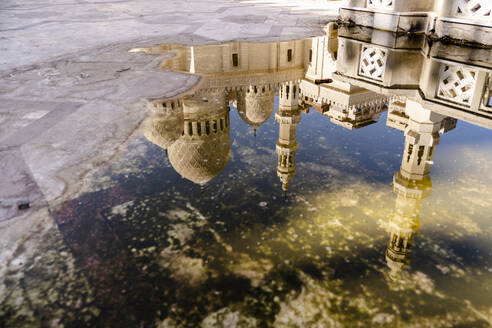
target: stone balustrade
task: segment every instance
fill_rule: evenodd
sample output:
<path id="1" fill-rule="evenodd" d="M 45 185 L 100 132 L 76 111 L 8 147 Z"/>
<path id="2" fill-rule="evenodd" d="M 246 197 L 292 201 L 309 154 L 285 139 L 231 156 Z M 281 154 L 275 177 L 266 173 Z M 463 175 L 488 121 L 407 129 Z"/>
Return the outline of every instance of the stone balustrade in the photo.
<path id="1" fill-rule="evenodd" d="M 492 52 L 487 49 L 474 49 L 472 54 L 468 48 L 436 42 L 430 46 L 423 40 L 416 42 L 406 37 L 401 38 L 398 34 L 373 30 L 373 34 L 367 34 L 356 26 L 352 35 L 349 29 L 340 28 L 337 68 L 333 76 L 336 81 L 343 82 L 378 93 L 412 99 L 441 114 L 454 117 L 487 127 L 492 127 L 492 108 L 491 104 L 492 88 Z"/>
<path id="2" fill-rule="evenodd" d="M 488 0 L 417 0 L 413 1 L 401 0 L 346 0 L 340 11 L 340 20 L 363 26 L 372 27 L 382 30 L 396 32 L 423 33 L 438 38 L 448 38 L 488 45 L 492 45 L 492 1 Z"/>
<path id="3" fill-rule="evenodd" d="M 347 0 L 343 6 L 345 8 L 365 8 L 377 11 L 398 12 L 402 13 L 419 12 L 423 12 L 434 13 L 440 16 L 490 20 L 492 16 L 492 3 L 488 0 L 416 0 L 412 1 L 404 0 Z"/>

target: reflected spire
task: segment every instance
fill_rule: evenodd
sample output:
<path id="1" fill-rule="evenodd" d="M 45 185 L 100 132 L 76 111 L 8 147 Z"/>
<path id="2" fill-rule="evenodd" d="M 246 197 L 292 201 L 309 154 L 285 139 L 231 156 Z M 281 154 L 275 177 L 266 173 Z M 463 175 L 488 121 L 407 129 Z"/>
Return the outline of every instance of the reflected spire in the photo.
<path id="1" fill-rule="evenodd" d="M 412 245 L 414 236 L 418 234 L 420 226 L 420 213 L 423 199 L 430 195 L 432 188 L 430 173 L 435 146 L 439 144 L 440 139 L 439 132 L 448 131 L 453 128 L 452 120 L 423 108 L 417 103 L 403 99 L 391 101 L 390 112 L 387 125 L 405 132 L 405 146 L 400 169 L 393 177 L 393 188 L 397 196 L 394 212 L 390 218 L 388 226 L 390 237 L 386 252 L 386 260 L 390 271 L 389 276 L 395 282 L 406 264 L 410 263 Z"/>
<path id="2" fill-rule="evenodd" d="M 276 146 L 276 151 L 278 155 L 278 161 L 277 174 L 282 183 L 282 188 L 285 197 L 290 183 L 295 175 L 295 156 L 298 149 L 298 145 L 296 141 L 296 127 L 301 119 L 301 112 L 298 105 L 299 99 L 298 100 L 299 89 L 297 81 L 292 81 L 281 84 L 279 92 L 279 108 L 275 116 L 275 120 L 280 124 L 279 129 L 279 139 Z"/>
<path id="3" fill-rule="evenodd" d="M 386 252 L 386 258 L 387 264 L 390 270 L 389 276 L 393 281 L 397 280 L 404 266 L 410 263 L 412 245 L 414 236 L 418 234 L 420 226 L 420 213 L 423 199 L 430 195 L 432 185 L 430 177 L 428 176 L 419 181 L 414 181 L 413 183 L 409 180 L 401 176 L 401 172 L 397 172 L 394 177 L 394 190 L 397 195 L 394 211 L 389 220 L 389 227 L 390 236 Z"/>

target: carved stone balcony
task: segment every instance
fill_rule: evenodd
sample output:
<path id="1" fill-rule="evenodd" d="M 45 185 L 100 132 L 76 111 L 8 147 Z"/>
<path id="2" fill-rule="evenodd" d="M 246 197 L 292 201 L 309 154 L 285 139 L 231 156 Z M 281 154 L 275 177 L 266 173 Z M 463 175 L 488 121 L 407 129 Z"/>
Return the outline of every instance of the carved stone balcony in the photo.
<path id="1" fill-rule="evenodd" d="M 492 50 L 485 48 L 481 49 L 475 48 L 471 52 L 469 48 L 436 42 L 429 45 L 424 38 L 409 38 L 408 36 L 366 28 L 354 27 L 340 27 L 337 67 L 333 77 L 336 81 L 343 82 L 378 93 L 389 96 L 395 96 L 420 102 L 423 106 L 443 115 L 447 115 L 487 127 L 492 129 Z"/>
<path id="2" fill-rule="evenodd" d="M 473 18 L 482 19 L 491 19 L 492 3 L 488 0 L 459 0 L 452 2 L 451 9 L 452 16 L 459 17 Z"/>
<path id="3" fill-rule="evenodd" d="M 492 45 L 492 1 L 488 0 L 415 0 L 411 1 L 405 0 L 346 0 L 340 11 L 340 17 L 342 21 L 386 31 L 395 32 L 423 33 L 438 38 L 448 37 L 449 38 L 488 45 Z"/>

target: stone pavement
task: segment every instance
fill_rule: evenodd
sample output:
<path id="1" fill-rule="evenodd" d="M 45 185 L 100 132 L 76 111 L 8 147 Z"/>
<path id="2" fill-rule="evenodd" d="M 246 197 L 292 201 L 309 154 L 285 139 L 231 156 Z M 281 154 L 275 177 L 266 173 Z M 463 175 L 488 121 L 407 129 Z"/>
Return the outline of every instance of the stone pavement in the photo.
<path id="1" fill-rule="evenodd" d="M 71 258 L 49 213 L 57 205 L 84 192 L 84 176 L 117 155 L 136 131 L 146 114 L 145 101 L 150 98 L 174 96 L 191 88 L 199 81 L 199 77 L 178 73 L 159 71 L 157 67 L 164 57 L 128 52 L 132 48 L 167 43 L 198 44 L 224 42 L 234 40 L 268 41 L 285 40 L 321 35 L 324 24 L 336 18 L 339 2 L 302 1 L 166 0 L 135 0 L 111 1 L 51 0 L 46 3 L 32 0 L 2 0 L 0 7 L 0 236 L 0 321 L 7 311 L 21 313 L 29 326 L 37 326 L 35 311 L 61 301 L 31 295 L 29 286 L 48 281 L 56 281 L 57 286 L 46 285 L 46 292 L 57 290 L 74 304 L 81 301 L 64 285 L 76 280 L 78 284 L 86 285 L 85 279 L 71 263 L 63 278 L 57 270 L 42 271 L 47 275 L 36 274 L 27 281 L 18 269 L 28 264 L 33 271 L 51 251 Z M 94 316 L 98 309 L 88 309 Z M 91 297 L 87 290 L 85 302 Z M 56 264 L 60 259 L 47 262 Z"/>
<path id="2" fill-rule="evenodd" d="M 340 1 L 326 1 L 322 6 L 315 1 L 281 1 L 277 0 L 263 1 L 253 0 L 247 1 L 221 0 L 215 1 L 201 0 L 169 0 L 165 1 L 153 0 L 139 1 L 135 0 L 111 1 L 50 0 L 46 5 L 33 0 L 5 0 L 0 3 L 0 21 L 1 45 L 0 72 L 55 59 L 69 54 L 76 57 L 86 50 L 124 42 L 149 42 L 166 43 L 172 41 L 202 42 L 206 40 L 211 41 L 226 41 L 244 39 L 266 39 L 278 38 L 287 39 L 318 34 L 321 24 L 336 15 Z"/>

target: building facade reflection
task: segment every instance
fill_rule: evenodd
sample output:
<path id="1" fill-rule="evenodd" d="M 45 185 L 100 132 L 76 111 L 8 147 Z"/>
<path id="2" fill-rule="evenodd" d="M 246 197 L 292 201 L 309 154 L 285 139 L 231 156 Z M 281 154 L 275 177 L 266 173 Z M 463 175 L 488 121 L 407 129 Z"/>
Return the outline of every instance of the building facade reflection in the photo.
<path id="1" fill-rule="evenodd" d="M 301 96 L 302 101 L 314 107 L 317 111 L 330 118 L 330 121 L 335 124 L 351 130 L 360 128 L 376 122 L 382 112 L 386 110 L 386 105 L 388 97 L 379 94 L 343 81 L 337 80 L 332 81 L 333 76 L 337 69 L 338 46 L 338 25 L 334 23 L 330 23 L 327 28 L 327 36 L 311 38 L 311 48 L 309 52 L 309 60 L 306 66 L 306 73 L 300 84 Z M 321 81 L 331 81 L 330 83 L 318 83 Z"/>
<path id="2" fill-rule="evenodd" d="M 273 115 L 275 96 L 279 98 L 279 108 L 274 118 L 279 124 L 279 137 L 276 148 L 278 159 L 277 172 L 282 184 L 282 189 L 286 191 L 295 174 L 295 156 L 298 148 L 296 138 L 296 126 L 301 120 L 300 104 L 303 109 L 311 105 L 336 124 L 348 129 L 356 129 L 373 123 L 386 108 L 387 97 L 341 81 L 331 81 L 336 68 L 338 46 L 337 24 L 328 24 L 326 36 L 297 41 L 268 43 L 230 43 L 221 45 L 188 47 L 177 45 L 165 45 L 147 49 L 133 49 L 156 54 L 173 52 L 176 56 L 161 63 L 161 68 L 188 73 L 200 74 L 202 80 L 192 94 L 176 99 L 157 99 L 149 103 L 151 117 L 148 121 L 145 135 L 148 139 L 167 151 L 172 165 L 181 176 L 201 185 L 209 181 L 225 167 L 230 151 L 230 146 L 226 146 L 226 140 L 230 135 L 228 104 L 237 108 L 239 117 L 255 131 Z M 219 129 L 222 121 L 225 130 Z"/>
<path id="3" fill-rule="evenodd" d="M 150 53 L 174 52 L 176 56 L 163 62 L 161 68 L 201 75 L 201 81 L 191 95 L 175 100 L 155 100 L 150 104 L 152 116 L 146 134 L 147 138 L 167 151 L 172 164 L 176 171 L 193 182 L 203 185 L 219 173 L 227 163 L 230 151 L 229 104 L 237 108 L 239 117 L 256 132 L 273 114 L 275 97 L 279 98 L 279 108 L 274 118 L 279 124 L 279 137 L 276 147 L 278 159 L 277 172 L 282 184 L 282 189 L 286 191 L 295 174 L 295 156 L 298 150 L 296 130 L 301 118 L 300 108 L 313 107 L 334 124 L 353 130 L 372 124 L 390 107 L 386 125 L 406 132 L 405 157 L 409 160 L 403 164 L 400 176 L 418 180 L 429 174 L 434 148 L 439 142 L 438 131 L 429 132 L 430 125 L 410 118 L 408 108 L 417 106 L 437 117 L 454 117 L 484 126 L 492 126 L 492 113 L 490 106 L 492 57 L 487 49 L 475 49 L 467 54 L 465 48 L 437 43 L 427 44 L 423 36 L 409 37 L 363 27 L 353 27 L 331 23 L 326 27 L 326 36 L 297 41 L 264 43 L 230 43 L 218 45 L 188 47 L 176 45 L 166 45 L 143 50 Z M 444 129 L 452 128 L 456 121 L 443 119 Z"/>
<path id="4" fill-rule="evenodd" d="M 167 45 L 146 49 L 134 49 L 152 53 L 174 52 L 176 56 L 162 63 L 161 68 L 202 75 L 201 81 L 192 94 L 176 99 L 158 99 L 149 103 L 150 115 L 145 130 L 146 138 L 167 151 L 172 166 L 182 177 L 202 186 L 221 172 L 226 165 L 230 154 L 230 132 L 229 105 L 235 106 L 241 119 L 254 130 L 255 136 L 257 129 L 273 115 L 276 91 L 280 93 L 281 104 L 285 111 L 279 111 L 280 115 L 297 111 L 299 87 L 297 82 L 304 74 L 306 46 L 308 40 L 267 43 L 232 43 L 209 46 L 188 47 L 176 45 Z M 284 174 L 293 176 L 292 167 L 286 166 L 278 169 Z M 294 134 L 286 138 L 295 144 L 295 127 Z M 284 134 L 285 127 L 281 127 L 281 134 Z"/>

